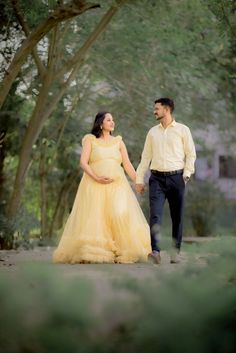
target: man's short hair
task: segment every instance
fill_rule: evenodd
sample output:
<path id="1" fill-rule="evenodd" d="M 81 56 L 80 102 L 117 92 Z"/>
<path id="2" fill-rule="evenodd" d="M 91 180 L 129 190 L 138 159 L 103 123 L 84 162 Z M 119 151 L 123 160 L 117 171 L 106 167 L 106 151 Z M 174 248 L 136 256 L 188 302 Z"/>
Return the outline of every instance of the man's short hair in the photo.
<path id="1" fill-rule="evenodd" d="M 174 110 L 174 101 L 172 99 L 168 98 L 161 98 L 156 100 L 155 99 L 155 104 L 158 103 L 162 104 L 164 106 L 168 106 L 170 108 L 171 114 Z"/>

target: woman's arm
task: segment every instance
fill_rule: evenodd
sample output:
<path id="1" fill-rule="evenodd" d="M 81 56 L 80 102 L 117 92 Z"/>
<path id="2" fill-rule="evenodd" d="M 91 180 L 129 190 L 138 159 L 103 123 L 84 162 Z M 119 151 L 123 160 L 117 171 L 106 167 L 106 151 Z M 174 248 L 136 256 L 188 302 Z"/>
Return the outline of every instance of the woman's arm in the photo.
<path id="1" fill-rule="evenodd" d="M 122 159 L 122 163 L 124 168 L 126 172 L 129 176 L 134 183 L 136 179 L 136 173 L 134 168 L 132 164 L 129 159 L 128 153 L 125 145 L 123 141 L 122 140 L 120 144 L 120 148 Z"/>
<path id="2" fill-rule="evenodd" d="M 104 184 L 108 184 L 112 182 L 113 180 L 107 177 L 102 176 L 98 176 L 93 172 L 92 168 L 88 164 L 91 152 L 91 142 L 88 138 L 84 143 L 83 146 L 80 161 L 80 165 L 84 172 L 97 182 Z"/>

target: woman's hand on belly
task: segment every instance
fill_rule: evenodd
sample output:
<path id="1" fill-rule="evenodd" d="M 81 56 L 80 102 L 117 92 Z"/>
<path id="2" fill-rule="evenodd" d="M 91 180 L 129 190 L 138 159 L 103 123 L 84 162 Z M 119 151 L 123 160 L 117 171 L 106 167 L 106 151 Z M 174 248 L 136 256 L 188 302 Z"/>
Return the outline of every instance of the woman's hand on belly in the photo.
<path id="1" fill-rule="evenodd" d="M 98 176 L 96 179 L 97 182 L 103 184 L 109 184 L 113 182 L 114 180 L 108 177 L 104 176 Z"/>

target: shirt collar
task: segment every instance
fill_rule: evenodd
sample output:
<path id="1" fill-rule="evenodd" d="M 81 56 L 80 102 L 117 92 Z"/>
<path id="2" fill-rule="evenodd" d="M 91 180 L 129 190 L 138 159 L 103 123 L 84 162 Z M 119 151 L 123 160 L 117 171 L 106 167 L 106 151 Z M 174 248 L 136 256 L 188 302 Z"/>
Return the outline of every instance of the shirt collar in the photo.
<path id="1" fill-rule="evenodd" d="M 173 126 L 177 125 L 176 124 L 176 122 L 174 118 L 171 123 L 168 127 Z M 156 126 L 163 128 L 162 124 L 160 123 Z"/>

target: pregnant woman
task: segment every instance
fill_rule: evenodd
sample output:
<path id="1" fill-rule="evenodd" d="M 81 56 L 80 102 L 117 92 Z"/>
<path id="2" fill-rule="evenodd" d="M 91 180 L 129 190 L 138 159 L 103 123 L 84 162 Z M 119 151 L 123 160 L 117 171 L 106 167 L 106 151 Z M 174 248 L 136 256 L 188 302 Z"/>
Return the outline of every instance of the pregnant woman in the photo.
<path id="1" fill-rule="evenodd" d="M 112 137 L 115 125 L 112 115 L 107 112 L 100 112 L 96 116 L 91 133 L 84 136 L 82 143 L 82 151 L 80 163 L 84 173 L 79 186 L 72 210 L 67 221 L 59 244 L 53 255 L 53 262 L 58 263 L 131 263 L 143 261 L 147 261 L 147 257 L 151 250 L 149 228 L 141 209 L 124 173 L 124 169 L 134 183 L 136 178 L 136 173 L 129 159 L 127 151 L 121 136 Z"/>

